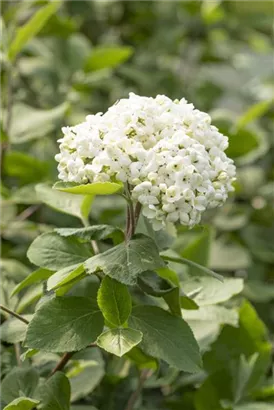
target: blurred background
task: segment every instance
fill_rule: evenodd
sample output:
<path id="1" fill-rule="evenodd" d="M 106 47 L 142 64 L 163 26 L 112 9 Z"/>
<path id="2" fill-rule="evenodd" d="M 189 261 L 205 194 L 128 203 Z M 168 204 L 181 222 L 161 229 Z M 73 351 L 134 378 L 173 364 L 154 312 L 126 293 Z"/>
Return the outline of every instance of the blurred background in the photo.
<path id="1" fill-rule="evenodd" d="M 56 212 L 42 203 L 47 201 L 35 189 L 35 184 L 52 183 L 58 178 L 54 156 L 58 151 L 58 140 L 61 136 L 61 126 L 82 122 L 88 114 L 104 111 L 118 99 L 127 96 L 130 91 L 147 96 L 166 95 L 172 98 L 185 98 L 199 109 L 210 113 L 213 124 L 229 137 L 230 145 L 226 153 L 234 159 L 237 166 L 237 180 L 234 193 L 223 208 L 206 214 L 204 220 L 205 226 L 188 231 L 179 228 L 179 236 L 172 245 L 174 250 L 229 277 L 244 278 L 245 284 L 240 298 L 248 298 L 263 322 L 259 322 L 273 345 L 274 321 L 274 179 L 273 36 L 273 1 L 223 1 L 64 1 L 48 19 L 41 29 L 20 48 L 17 43 L 10 49 L 16 30 L 25 24 L 46 1 L 2 1 L 2 18 L 1 22 L 2 42 L 1 54 L 2 66 L 2 193 L 2 240 L 3 304 L 18 308 L 18 300 L 8 298 L 10 290 L 31 270 L 25 255 L 30 242 L 39 234 L 56 226 L 80 226 L 77 218 Z M 149 410 L 159 407 L 157 389 L 166 387 L 164 394 L 168 409 L 194 409 L 193 396 L 197 379 L 174 377 L 168 373 L 169 379 L 151 385 Z M 115 197 L 96 200 L 92 209 L 91 220 L 97 223 L 114 223 L 124 226 L 124 205 Z M 234 337 L 241 342 L 235 357 L 258 351 L 261 341 L 245 341 L 241 333 L 236 333 Z M 273 383 L 270 361 L 261 370 L 268 381 L 263 394 L 266 401 L 274 397 Z M 33 290 L 20 299 L 21 312 L 25 312 L 41 295 Z M 203 399 L 203 391 L 195 405 L 198 410 L 211 410 L 224 408 Z M 216 388 L 222 400 L 228 398 L 221 391 L 214 373 L 207 396 Z M 218 370 L 223 371 L 212 358 L 206 362 L 208 373 Z M 11 366 L 9 355 L 5 353 L 4 362 L 7 370 Z M 252 316 L 251 327 L 256 328 L 256 320 Z M 210 326 L 204 331 L 207 337 L 211 330 Z M 180 395 L 182 391 L 186 392 L 182 400 Z M 170 379 L 175 387 L 170 389 Z"/>

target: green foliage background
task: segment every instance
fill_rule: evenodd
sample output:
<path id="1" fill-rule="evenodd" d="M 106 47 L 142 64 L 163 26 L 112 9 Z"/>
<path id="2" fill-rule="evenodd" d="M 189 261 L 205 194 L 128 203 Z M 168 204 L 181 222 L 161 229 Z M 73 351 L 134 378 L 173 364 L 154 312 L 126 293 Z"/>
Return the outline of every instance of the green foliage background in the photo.
<path id="1" fill-rule="evenodd" d="M 2 142 L 2 261 L 2 304 L 24 315 L 33 315 L 35 305 L 42 295 L 42 283 L 36 284 L 11 297 L 11 291 L 34 269 L 25 255 L 30 244 L 39 234 L 57 227 L 82 227 L 79 218 L 79 204 L 59 203 L 48 187 L 57 179 L 55 155 L 58 151 L 57 139 L 61 137 L 61 126 L 82 122 L 87 114 L 105 110 L 118 99 L 127 96 L 129 92 L 150 96 L 165 94 L 172 98 L 185 97 L 199 109 L 210 113 L 214 122 L 230 140 L 228 152 L 238 167 L 234 193 L 221 210 L 206 213 L 202 226 L 189 231 L 178 227 L 178 237 L 171 244 L 173 253 L 213 269 L 226 277 L 225 287 L 214 280 L 194 283 L 189 280 L 184 282 L 183 291 L 201 307 L 198 312 L 187 307 L 183 316 L 191 325 L 203 351 L 204 370 L 192 376 L 162 364 L 146 383 L 136 408 L 144 410 L 162 409 L 209 410 L 273 410 L 274 390 L 272 366 L 274 324 L 274 217 L 273 210 L 274 188 L 273 44 L 271 36 L 273 21 L 273 1 L 217 1 L 95 1 L 66 1 L 59 5 L 55 2 L 49 11 L 24 30 L 34 14 L 48 3 L 39 1 L 2 2 L 2 44 L 1 48 L 2 114 L 1 126 Z M 136 388 L 138 371 L 128 358 L 104 357 L 99 350 L 77 353 L 67 373 L 72 385 L 72 410 L 99 409 L 123 409 L 131 390 Z M 11 324 L 9 332 L 3 325 L 2 376 L 14 381 L 18 377 L 29 380 L 47 376 L 58 360 L 57 354 L 40 354 L 33 356 L 34 374 L 26 376 L 22 372 L 28 372 L 27 360 L 19 375 L 13 376 L 16 359 L 13 343 L 23 340 L 25 329 Z M 124 228 L 124 203 L 119 197 L 97 197 L 92 204 L 90 220 L 93 224 L 113 224 Z M 174 266 L 180 278 L 197 278 L 197 269 Z M 74 295 L 81 296 L 91 289 L 86 282 Z M 59 374 L 56 381 L 67 391 L 67 381 Z M 47 390 L 55 388 L 52 381 Z M 9 333 L 15 328 L 16 337 Z M 70 407 L 64 402 L 62 410 Z"/>

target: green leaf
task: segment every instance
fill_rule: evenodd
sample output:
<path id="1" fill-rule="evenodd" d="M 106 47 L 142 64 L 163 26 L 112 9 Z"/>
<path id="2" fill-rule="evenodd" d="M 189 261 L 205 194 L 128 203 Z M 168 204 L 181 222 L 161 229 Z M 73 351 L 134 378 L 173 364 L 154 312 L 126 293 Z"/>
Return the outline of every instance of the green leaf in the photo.
<path id="1" fill-rule="evenodd" d="M 60 236 L 56 233 L 45 233 L 36 238 L 32 243 L 28 249 L 27 256 L 32 263 L 38 266 L 51 270 L 58 270 L 75 264 L 82 263 L 91 256 L 91 251 L 87 245 L 79 242 L 76 238 L 65 238 Z"/>
<path id="2" fill-rule="evenodd" d="M 100 182 L 88 184 L 80 185 L 75 183 L 65 182 L 56 182 L 53 188 L 63 192 L 66 192 L 74 194 L 89 195 L 108 195 L 113 194 L 119 191 L 123 188 L 123 184 L 118 182 Z"/>
<path id="3" fill-rule="evenodd" d="M 105 365 L 103 357 L 100 348 L 93 348 L 91 349 L 86 349 L 75 354 L 73 356 L 70 362 L 71 364 L 69 369 L 66 374 L 70 381 L 71 387 L 71 401 L 73 402 L 82 398 L 84 398 L 88 395 L 95 389 L 102 379 L 105 374 Z"/>
<path id="4" fill-rule="evenodd" d="M 13 144 L 21 144 L 25 142 L 40 138 L 48 134 L 61 125 L 63 118 L 69 106 L 67 102 L 48 110 L 35 109 L 24 104 L 15 104 L 12 109 L 12 119 L 10 131 L 10 139 Z"/>
<path id="5" fill-rule="evenodd" d="M 261 101 L 255 104 L 248 108 L 248 110 L 242 115 L 241 115 L 236 124 L 237 128 L 242 128 L 246 126 L 246 125 L 260 117 L 261 117 L 268 111 L 270 107 L 273 102 L 273 100 L 269 100 L 265 101 Z"/>
<path id="6" fill-rule="evenodd" d="M 5 155 L 4 162 L 4 170 L 6 175 L 13 177 L 19 178 L 23 183 L 27 182 L 31 182 L 38 181 L 42 179 L 47 175 L 48 169 L 48 163 L 41 161 L 36 158 L 21 152 L 17 151 L 10 151 Z"/>
<path id="7" fill-rule="evenodd" d="M 197 372 L 201 370 L 201 359 L 198 345 L 188 324 L 181 318 L 173 316 L 169 313 L 158 307 L 152 306 L 139 306 L 133 308 L 132 313 L 129 319 L 129 325 L 143 333 L 143 339 L 140 346 L 146 353 L 152 356 L 165 361 L 170 365 L 184 371 L 192 373 Z"/>
<path id="8" fill-rule="evenodd" d="M 196 269 L 201 271 L 206 274 L 211 276 L 221 281 L 222 282 L 223 281 L 223 277 L 220 275 L 211 270 L 192 261 L 181 257 L 178 257 L 168 256 L 162 253 L 161 252 L 161 256 L 164 260 L 169 261 L 180 264 L 185 264 Z"/>
<path id="9" fill-rule="evenodd" d="M 102 282 L 98 292 L 98 304 L 103 314 L 104 318 L 114 326 L 120 326 L 124 324 L 127 320 L 131 312 L 132 304 L 131 297 L 126 285 L 123 284 L 108 276 L 105 276 Z"/>
<path id="10" fill-rule="evenodd" d="M 129 328 L 119 328 L 115 329 L 111 329 L 101 334 L 97 339 L 97 344 L 102 348 L 108 352 L 120 357 L 128 352 L 135 346 L 141 342 L 143 334 L 140 331 Z"/>
<path id="11" fill-rule="evenodd" d="M 27 42 L 33 38 L 43 27 L 51 16 L 58 10 L 62 3 L 62 2 L 58 1 L 56 2 L 51 2 L 37 11 L 27 23 L 22 27 L 17 30 L 15 37 L 12 42 L 9 49 L 8 54 L 9 60 L 13 61 L 17 55 L 23 48 Z"/>
<path id="12" fill-rule="evenodd" d="M 59 212 L 65 213 L 79 218 L 82 220 L 88 217 L 89 212 L 93 199 L 92 195 L 82 196 L 75 196 L 75 195 L 63 192 L 59 192 L 53 189 L 49 185 L 45 184 L 38 184 L 35 188 L 37 195 L 38 199 Z"/>
<path id="13" fill-rule="evenodd" d="M 41 400 L 41 407 L 38 408 L 44 410 L 70 410 L 70 391 L 71 393 L 70 383 L 68 379 L 64 373 L 58 371 L 39 387 L 39 389 L 37 393 L 37 397 Z"/>
<path id="14" fill-rule="evenodd" d="M 115 46 L 111 47 L 107 46 L 102 46 L 93 48 L 91 56 L 86 60 L 85 67 L 85 72 L 99 70 L 106 68 L 113 68 L 119 65 L 128 60 L 133 53 L 133 48 L 124 46 L 119 46 L 121 47 Z"/>
<path id="15" fill-rule="evenodd" d="M 2 400 L 7 403 L 9 403 L 23 395 L 26 397 L 32 397 L 35 390 L 38 384 L 39 376 L 37 372 L 34 368 L 26 367 L 14 367 L 6 376 L 3 380 L 1 390 Z"/>
<path id="16" fill-rule="evenodd" d="M 81 228 L 56 228 L 55 231 L 61 236 L 67 237 L 74 236 L 85 241 L 96 240 L 102 240 L 106 239 L 111 238 L 122 241 L 124 237 L 124 233 L 120 228 L 109 225 L 94 225 L 89 227 Z"/>
<path id="17" fill-rule="evenodd" d="M 227 301 L 233 296 L 240 293 L 243 289 L 243 279 L 239 278 L 224 278 L 222 283 L 217 281 L 213 278 L 200 276 L 201 277 L 193 277 L 181 283 L 183 291 L 186 295 L 191 296 L 196 303 L 200 306 L 211 305 Z"/>
<path id="18" fill-rule="evenodd" d="M 220 239 L 214 241 L 211 251 L 210 258 L 209 266 L 213 269 L 219 270 L 224 272 L 237 270 L 242 269 L 247 269 L 251 264 L 251 260 L 250 255 L 246 248 L 238 243 L 232 242 L 226 242 L 222 238 L 218 238 Z"/>
<path id="19" fill-rule="evenodd" d="M 177 278 L 176 273 L 166 268 L 162 268 L 157 270 L 157 275 L 155 272 L 149 271 L 144 272 L 139 275 L 138 280 L 138 284 L 141 289 L 146 293 L 153 296 L 158 297 L 163 297 L 170 309 L 172 313 L 176 315 L 181 316 L 180 296 L 180 292 L 179 287 L 174 282 L 170 280 L 170 273 L 175 275 L 176 279 L 175 282 L 176 283 Z M 164 273 L 168 270 L 169 274 Z M 167 278 L 166 280 L 165 275 Z"/>
<path id="20" fill-rule="evenodd" d="M 27 328 L 27 324 L 21 321 L 16 318 L 11 318 L 7 320 L 0 326 L 1 334 L 1 339 L 6 342 L 9 343 L 17 343 L 23 341 L 25 337 L 25 335 Z M 32 316 L 33 315 L 23 315 L 24 319 L 30 320 Z"/>
<path id="21" fill-rule="evenodd" d="M 77 264 L 75 265 L 69 266 L 58 271 L 51 276 L 48 280 L 47 285 L 47 289 L 48 291 L 52 290 L 69 283 L 69 282 L 73 281 L 80 276 L 82 276 L 84 271 L 84 267 L 83 264 Z"/>
<path id="22" fill-rule="evenodd" d="M 3 410 L 31 410 L 35 408 L 40 402 L 40 401 L 25 397 L 20 397 L 14 400 L 6 406 L 5 406 Z"/>
<path id="23" fill-rule="evenodd" d="M 27 287 L 35 283 L 40 282 L 49 278 L 53 273 L 53 272 L 47 269 L 41 268 L 39 268 L 39 269 L 33 272 L 29 275 L 12 290 L 11 296 L 13 296 L 21 291 Z"/>
<path id="24" fill-rule="evenodd" d="M 36 312 L 28 327 L 24 345 L 27 347 L 53 352 L 58 352 L 77 351 L 82 349 L 91 343 L 95 341 L 98 336 L 102 331 L 104 323 L 102 314 L 95 303 L 91 299 L 73 296 L 74 297 L 58 297 L 45 302 Z"/>
<path id="25" fill-rule="evenodd" d="M 164 266 L 164 263 L 160 257 L 155 243 L 148 237 L 142 235 L 138 235 L 127 243 L 123 243 L 108 250 L 87 260 L 84 265 L 87 273 L 91 274 L 97 271 L 102 270 L 105 274 L 110 276 L 118 281 L 127 285 L 135 285 L 138 275 L 147 270 L 153 270 Z"/>

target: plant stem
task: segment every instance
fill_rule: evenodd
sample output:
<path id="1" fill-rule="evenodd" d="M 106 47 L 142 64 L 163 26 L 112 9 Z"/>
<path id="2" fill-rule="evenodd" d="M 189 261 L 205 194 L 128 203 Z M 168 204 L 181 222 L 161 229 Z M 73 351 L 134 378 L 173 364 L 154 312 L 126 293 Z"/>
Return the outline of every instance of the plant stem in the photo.
<path id="1" fill-rule="evenodd" d="M 0 305 L 0 309 L 8 313 L 16 318 L 21 321 L 28 325 L 29 323 L 29 321 L 20 315 L 6 307 L 2 305 Z"/>
<path id="2" fill-rule="evenodd" d="M 19 366 L 21 366 L 21 362 L 20 353 L 21 355 L 20 349 L 20 345 L 19 343 L 15 343 L 14 345 L 15 353 L 17 364 Z"/>
<path id="3" fill-rule="evenodd" d="M 71 358 L 75 352 L 67 352 L 62 356 L 60 360 L 50 374 L 49 377 L 53 376 L 57 371 L 62 371 L 65 366 Z"/>
<path id="4" fill-rule="evenodd" d="M 129 399 L 125 408 L 125 410 L 133 410 L 135 406 L 137 400 L 143 388 L 145 382 L 151 375 L 153 371 L 150 369 L 145 369 L 141 371 L 139 379 L 138 385 L 135 391 L 134 390 L 129 398 Z"/>

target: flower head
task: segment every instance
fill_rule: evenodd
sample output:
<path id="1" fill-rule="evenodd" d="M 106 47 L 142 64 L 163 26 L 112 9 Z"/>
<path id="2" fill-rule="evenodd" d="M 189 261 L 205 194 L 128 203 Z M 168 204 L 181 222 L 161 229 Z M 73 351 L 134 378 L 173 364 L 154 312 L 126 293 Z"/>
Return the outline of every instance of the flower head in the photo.
<path id="1" fill-rule="evenodd" d="M 224 152 L 228 146 L 228 138 L 220 133 L 216 127 L 212 126 L 210 116 L 196 109 L 184 99 L 174 101 L 160 94 L 155 98 L 143 97 L 130 93 L 129 98 L 121 100 L 109 108 L 106 113 L 87 116 L 86 121 L 73 127 L 66 127 L 62 129 L 64 136 L 60 141 L 60 153 L 56 155 L 60 179 L 64 181 L 83 183 L 114 181 L 121 181 L 131 186 L 133 199 L 141 203 L 143 215 L 150 219 L 155 230 L 164 228 L 167 223 L 174 223 L 178 221 L 182 224 L 192 227 L 200 221 L 202 213 L 207 209 L 222 205 L 227 198 L 228 192 L 233 190 L 232 183 L 235 179 L 235 167 L 232 160 L 228 158 Z"/>

